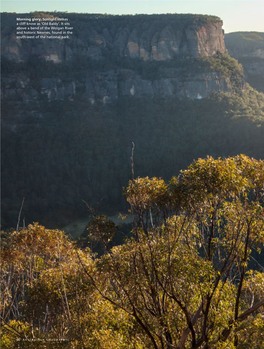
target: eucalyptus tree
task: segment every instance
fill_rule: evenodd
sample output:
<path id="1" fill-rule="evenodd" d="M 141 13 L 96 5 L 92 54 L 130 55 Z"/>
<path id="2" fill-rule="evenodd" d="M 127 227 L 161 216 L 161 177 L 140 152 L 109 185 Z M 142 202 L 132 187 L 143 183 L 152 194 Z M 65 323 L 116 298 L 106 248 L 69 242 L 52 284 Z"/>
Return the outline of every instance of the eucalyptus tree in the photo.
<path id="1" fill-rule="evenodd" d="M 264 183 L 264 162 L 242 155 L 225 159 L 209 157 L 195 161 L 177 177 L 173 177 L 169 183 L 159 178 L 137 178 L 130 181 L 125 193 L 134 217 L 134 237 L 122 245 L 107 250 L 104 228 L 102 233 L 106 254 L 95 260 L 98 276 L 96 280 L 90 275 L 91 280 L 101 295 L 116 307 L 124 310 L 137 323 L 140 335 L 144 335 L 145 347 L 158 349 L 163 348 L 243 348 L 248 347 L 263 348 L 263 335 L 264 275 L 261 271 L 249 270 L 249 263 L 253 249 L 262 250 L 264 239 L 264 210 L 263 205 Z M 247 328 L 255 335 L 255 339 L 247 337 Z M 111 234 L 108 230 L 108 242 L 111 238 Z M 95 219 L 91 227 L 95 230 Z"/>

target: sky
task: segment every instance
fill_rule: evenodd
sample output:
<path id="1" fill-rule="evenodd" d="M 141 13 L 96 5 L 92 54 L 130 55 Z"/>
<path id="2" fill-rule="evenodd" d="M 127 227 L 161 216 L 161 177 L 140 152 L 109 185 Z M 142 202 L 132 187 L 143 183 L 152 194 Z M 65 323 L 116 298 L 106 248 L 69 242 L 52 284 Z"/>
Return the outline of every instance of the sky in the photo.
<path id="1" fill-rule="evenodd" d="M 1 12 L 8 12 L 27 13 L 35 11 L 61 11 L 89 13 L 126 14 L 135 14 L 188 13 L 214 15 L 220 17 L 223 21 L 223 28 L 226 33 L 238 31 L 259 31 L 264 32 L 264 0 L 182 0 L 184 1 L 172 0 L 106 0 L 102 1 L 98 0 L 73 0 L 69 1 L 61 0 L 47 0 L 43 1 L 37 0 L 30 0 L 26 1 L 22 0 L 1 0 Z"/>

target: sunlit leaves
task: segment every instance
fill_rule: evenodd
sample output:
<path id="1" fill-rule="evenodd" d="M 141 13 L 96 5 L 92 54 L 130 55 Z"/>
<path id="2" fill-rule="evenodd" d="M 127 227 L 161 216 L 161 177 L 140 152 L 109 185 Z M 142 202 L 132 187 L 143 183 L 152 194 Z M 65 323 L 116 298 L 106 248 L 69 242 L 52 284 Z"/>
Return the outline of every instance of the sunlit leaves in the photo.
<path id="1" fill-rule="evenodd" d="M 14 317 L 19 321 L 13 324 L 13 332 L 18 331 L 19 336 L 46 338 L 62 337 L 72 339 L 71 345 L 78 347 L 110 349 L 115 348 L 164 348 L 169 346 L 184 349 L 192 349 L 200 347 L 216 349 L 246 348 L 263 349 L 263 324 L 264 280 L 262 271 L 249 270 L 251 253 L 255 250 L 262 251 L 264 241 L 264 216 L 263 201 L 264 171 L 263 162 L 242 155 L 225 159 L 209 157 L 195 161 L 177 177 L 172 178 L 168 184 L 160 178 L 138 178 L 130 181 L 125 193 L 134 217 L 133 237 L 121 245 L 110 248 L 111 241 L 117 229 L 114 223 L 105 216 L 95 216 L 90 222 L 88 229 L 90 239 L 103 242 L 104 254 L 99 257 L 88 249 L 81 250 L 60 231 L 47 229 L 36 224 L 10 234 L 2 246 L 3 267 L 2 280 L 3 290 L 1 310 L 6 327 Z M 9 335 L 4 331 L 5 348 L 14 346 L 15 334 Z"/>
<path id="2" fill-rule="evenodd" d="M 104 246 L 108 246 L 108 245 L 111 241 L 115 235 L 118 229 L 114 222 L 106 217 L 105 215 L 100 215 L 102 216 L 96 216 L 92 218 L 89 222 L 87 230 L 89 235 L 88 235 L 91 240 L 99 241 L 103 242 Z"/>
<path id="3" fill-rule="evenodd" d="M 167 186 L 163 179 L 145 177 L 146 178 L 138 178 L 134 180 L 130 180 L 128 187 L 124 190 L 128 201 L 132 207 L 141 212 L 142 211 L 150 208 L 154 205 L 158 205 L 160 206 L 165 203 L 167 198 L 166 195 L 167 190 Z"/>
<path id="4" fill-rule="evenodd" d="M 139 308 L 142 316 L 147 309 L 152 315 L 147 321 L 156 325 L 149 325 L 149 329 L 166 328 L 169 332 L 171 341 L 182 348 L 188 347 L 193 348 L 201 341 L 209 343 L 212 348 L 225 347 L 230 348 L 237 343 L 237 328 L 234 321 L 250 305 L 243 297 L 251 292 L 251 307 L 257 301 L 256 292 L 250 291 L 248 278 L 244 281 L 252 248 L 263 248 L 264 210 L 262 205 L 264 178 L 264 163 L 240 154 L 240 156 L 216 159 L 209 157 L 195 161 L 177 177 L 172 178 L 168 185 L 161 180 L 145 178 L 139 178 L 130 182 L 126 191 L 126 195 L 136 219 L 136 241 L 126 253 L 119 251 L 119 256 L 112 254 L 112 266 L 110 274 L 114 280 L 118 278 L 119 285 L 130 285 L 120 293 L 113 289 L 118 300 L 122 299 L 122 307 L 131 296 Z M 160 219 L 150 223 L 151 214 L 155 207 Z M 176 332 L 182 339 L 178 343 L 172 329 L 172 323 L 178 328 Z M 165 302 L 163 308 L 159 308 L 159 298 L 160 294 Z M 256 288 L 261 276 L 251 282 Z M 124 261 L 126 255 L 126 262 L 117 266 L 117 262 L 120 258 Z M 162 340 L 154 330 L 154 336 Z M 172 317 L 169 309 L 175 310 Z M 127 271 L 120 275 L 120 270 Z M 190 323 L 192 317 L 197 319 Z M 242 292 L 242 286 L 247 289 Z M 119 275 L 115 274 L 118 269 Z"/>
<path id="5" fill-rule="evenodd" d="M 139 348 L 140 339 L 131 338 L 130 333 L 133 329 L 133 325 L 124 311 L 114 308 L 112 304 L 101 297 L 99 292 L 95 289 L 91 278 L 96 275 L 94 262 L 89 250 L 78 250 L 62 231 L 46 229 L 38 224 L 33 224 L 22 230 L 11 233 L 3 251 L 1 287 L 2 286 L 1 312 L 2 320 L 2 338 L 1 347 L 8 349 L 17 347 L 18 343 L 26 343 L 31 348 L 37 348 L 43 340 L 48 348 L 55 348 L 61 346 L 57 339 L 65 339 L 65 347 L 76 348 L 80 347 L 109 349 L 116 348 Z M 21 319 L 18 321 L 9 320 L 13 318 Z"/>

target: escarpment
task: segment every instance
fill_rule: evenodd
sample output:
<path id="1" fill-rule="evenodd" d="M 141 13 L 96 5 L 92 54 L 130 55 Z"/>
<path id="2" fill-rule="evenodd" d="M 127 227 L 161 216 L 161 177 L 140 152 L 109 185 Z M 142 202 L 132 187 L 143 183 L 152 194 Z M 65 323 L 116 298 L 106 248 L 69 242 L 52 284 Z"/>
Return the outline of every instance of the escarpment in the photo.
<path id="1" fill-rule="evenodd" d="M 249 84 L 260 92 L 264 92 L 264 32 L 236 32 L 234 33 L 230 33 L 225 35 L 225 41 L 226 47 L 230 56 L 235 58 L 242 64 L 245 74 L 246 80 Z"/>
<path id="2" fill-rule="evenodd" d="M 244 85 L 243 74 L 239 69 L 229 73 L 229 69 L 222 69 L 223 61 L 227 59 L 221 20 L 217 17 L 196 15 L 158 15 L 114 16 L 52 13 L 48 16 L 67 16 L 73 28 L 73 34 L 67 39 L 17 39 L 15 34 L 16 14 L 4 14 L 4 21 L 2 47 L 2 56 L 4 61 L 3 88 L 3 98 L 7 100 L 25 102 L 42 99 L 53 100 L 73 99 L 78 98 L 93 104 L 98 102 L 104 104 L 113 102 L 122 96 L 159 98 L 203 98 L 215 91 L 223 91 L 231 93 L 238 89 L 242 90 Z M 218 65 L 211 64 L 211 59 L 220 61 Z M 26 16 L 36 16 L 36 14 L 30 14 Z"/>
<path id="3" fill-rule="evenodd" d="M 53 39 L 16 39 L 15 33 L 16 15 L 4 14 L 9 24 L 4 30 L 2 49 L 3 56 L 13 61 L 20 62 L 26 61 L 33 55 L 58 63 L 73 60 L 77 57 L 86 57 L 94 59 L 99 59 L 110 54 L 116 54 L 121 57 L 138 58 L 145 60 L 155 60 L 160 61 L 169 60 L 181 55 L 189 55 L 194 57 L 203 56 L 210 56 L 218 52 L 225 52 L 224 36 L 222 30 L 222 21 L 217 17 L 189 15 L 160 15 L 112 16 L 63 14 L 67 16 L 73 28 L 73 34 L 66 40 Z M 33 17 L 34 13 L 26 17 Z"/>
<path id="4" fill-rule="evenodd" d="M 193 15 L 156 15 L 116 16 L 58 13 L 34 13 L 30 14 L 2 14 L 2 145 L 2 206 L 4 210 L 2 221 L 6 227 L 16 226 L 18 214 L 25 199 L 21 221 L 53 224 L 58 222 L 62 228 L 71 221 L 87 215 L 87 205 L 104 210 L 123 212 L 127 210 L 122 190 L 131 177 L 131 143 L 135 143 L 135 176 L 144 176 L 170 178 L 188 165 L 192 160 L 211 155 L 217 158 L 242 153 L 254 158 L 263 158 L 264 96 L 246 85 L 242 66 L 226 52 L 221 20 L 216 17 Z M 67 17 L 73 29 L 73 34 L 67 39 L 17 39 L 15 34 L 16 28 L 16 17 Z"/>

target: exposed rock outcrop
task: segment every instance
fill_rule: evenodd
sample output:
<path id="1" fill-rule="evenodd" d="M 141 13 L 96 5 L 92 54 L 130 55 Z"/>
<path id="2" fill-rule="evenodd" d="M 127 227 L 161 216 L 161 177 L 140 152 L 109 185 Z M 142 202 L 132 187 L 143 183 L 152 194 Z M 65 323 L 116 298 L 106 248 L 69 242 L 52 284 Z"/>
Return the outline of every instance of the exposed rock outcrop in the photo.
<path id="1" fill-rule="evenodd" d="M 264 33 L 258 32 L 236 32 L 230 33 L 225 35 L 225 43 L 229 53 L 232 57 L 239 58 L 244 57 L 257 58 L 264 59 Z"/>
<path id="2" fill-rule="evenodd" d="M 122 57 L 139 58 L 145 60 L 156 60 L 160 61 L 172 59 L 179 55 L 189 55 L 194 57 L 203 56 L 210 56 L 218 52 L 225 52 L 224 36 L 222 30 L 222 21 L 216 17 L 177 15 L 127 16 L 90 16 L 67 14 L 73 29 L 73 35 L 68 39 L 63 40 L 55 39 L 17 39 L 15 34 L 16 26 L 16 15 L 4 14 L 7 18 L 9 25 L 4 31 L 2 46 L 2 53 L 4 57 L 17 62 L 26 61 L 30 56 L 35 55 L 46 60 L 50 60 L 56 63 L 72 60 L 77 57 L 88 57 L 94 59 L 99 59 L 111 53 L 115 53 Z M 33 17 L 34 13 L 24 16 Z"/>
<path id="3" fill-rule="evenodd" d="M 245 74 L 246 79 L 253 87 L 262 92 L 264 92 L 264 33 L 260 32 L 236 32 L 234 33 L 230 33 L 225 35 L 225 43 L 227 48 L 230 55 L 231 56 L 239 60 L 239 61 L 243 66 Z"/>
<path id="4" fill-rule="evenodd" d="M 183 98 L 200 99 L 208 96 L 213 91 L 221 91 L 232 92 L 232 85 L 229 78 L 224 78 L 215 72 L 199 74 L 188 77 L 182 77 L 172 70 L 167 70 L 166 75 L 162 78 L 151 80 L 142 78 L 137 72 L 130 70 L 117 70 L 119 71 L 94 72 L 92 76 L 88 74 L 80 80 L 64 80 L 57 78 L 43 78 L 39 80 L 37 89 L 33 87 L 30 81 L 27 77 L 19 76 L 12 76 L 2 81 L 3 98 L 6 100 L 18 100 L 26 102 L 42 98 L 49 100 L 58 100 L 80 98 L 93 104 L 99 102 L 105 104 L 116 101 L 120 97 L 125 96 L 135 98 L 145 97 L 154 98 L 169 98 L 174 97 Z"/>
<path id="5" fill-rule="evenodd" d="M 23 74 L 18 67 L 16 75 L 10 68 L 8 73 L 4 72 L 2 82 L 3 99 L 7 100 L 28 102 L 40 99 L 54 100 L 73 99 L 78 98 L 88 101 L 92 104 L 99 102 L 105 104 L 116 101 L 119 97 L 128 96 L 135 98 L 145 97 L 154 98 L 169 98 L 173 97 L 199 99 L 206 97 L 214 91 L 233 92 L 233 86 L 230 76 L 224 75 L 219 71 L 208 69 L 193 71 L 184 68 L 185 60 L 194 60 L 213 56 L 217 53 L 224 54 L 226 50 L 222 28 L 222 21 L 217 17 L 194 15 L 111 16 L 71 14 L 52 14 L 47 16 L 67 16 L 73 28 L 73 35 L 68 39 L 61 40 L 55 39 L 17 39 L 15 33 L 16 14 L 4 14 L 4 21 L 2 47 L 2 54 L 5 60 L 14 64 L 24 64 Z M 45 68 L 50 61 L 55 63 L 49 73 Z M 31 69 L 31 63 L 32 59 L 36 61 L 36 67 Z M 243 80 L 239 88 L 243 88 Z"/>

